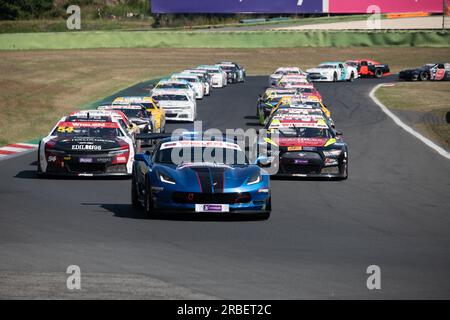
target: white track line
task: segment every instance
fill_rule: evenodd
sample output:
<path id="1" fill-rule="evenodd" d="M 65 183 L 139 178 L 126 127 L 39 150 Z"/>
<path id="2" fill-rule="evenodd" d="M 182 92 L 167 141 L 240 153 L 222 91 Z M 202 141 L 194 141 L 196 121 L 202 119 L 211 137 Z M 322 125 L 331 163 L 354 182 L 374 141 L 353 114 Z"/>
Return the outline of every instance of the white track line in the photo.
<path id="1" fill-rule="evenodd" d="M 371 90 L 369 95 L 372 100 L 380 107 L 382 111 L 390 117 L 396 124 L 409 133 L 437 152 L 445 158 L 450 159 L 450 153 L 430 140 L 419 133 L 407 125 L 401 120 L 382 103 L 379 100 L 375 95 L 375 93 L 380 87 L 385 84 L 379 84 Z"/>

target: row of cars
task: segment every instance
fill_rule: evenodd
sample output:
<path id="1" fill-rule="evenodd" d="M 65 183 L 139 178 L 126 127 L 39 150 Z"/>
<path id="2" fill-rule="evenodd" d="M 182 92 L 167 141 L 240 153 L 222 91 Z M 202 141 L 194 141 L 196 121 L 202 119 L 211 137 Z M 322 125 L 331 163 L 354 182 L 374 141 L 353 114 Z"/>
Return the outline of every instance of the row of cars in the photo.
<path id="1" fill-rule="evenodd" d="M 161 81 L 151 90 L 149 96 L 132 96 L 118 97 L 108 104 L 99 105 L 97 109 L 77 111 L 61 118 L 46 137 L 40 141 L 38 149 L 38 175 L 105 176 L 131 175 L 136 151 L 140 149 L 141 143 L 137 136 L 144 134 L 164 134 L 167 121 L 192 121 L 196 119 L 197 110 L 196 100 L 210 94 L 213 87 L 224 87 L 229 83 L 245 82 L 245 69 L 232 62 L 221 62 L 214 65 L 203 65 L 173 75 L 169 78 Z"/>
<path id="2" fill-rule="evenodd" d="M 282 75 L 274 85 L 272 75 L 269 80 L 270 86 L 258 98 L 256 110 L 259 121 L 269 135 L 259 142 L 260 149 L 268 156 L 259 159 L 259 163 L 264 167 L 274 166 L 276 175 L 281 176 L 304 177 L 316 177 L 346 179 L 348 175 L 348 147 L 342 138 L 342 133 L 337 131 L 329 109 L 323 102 L 322 97 L 319 92 L 310 81 L 309 75 L 296 72 L 293 76 L 292 70 L 297 71 L 297 68 L 280 68 L 274 73 Z"/>
<path id="3" fill-rule="evenodd" d="M 283 83 L 279 83 L 281 77 L 288 75 L 304 75 L 312 82 L 320 81 L 325 82 L 352 81 L 360 77 L 365 77 L 380 78 L 391 74 L 389 65 L 368 59 L 360 60 L 349 60 L 345 62 L 326 62 L 319 64 L 316 68 L 307 69 L 305 72 L 296 67 L 288 68 L 283 67 L 276 70 L 269 78 L 269 85 L 283 85 Z M 446 81 L 450 80 L 450 63 L 429 63 L 416 68 L 402 70 L 399 74 L 399 79 L 407 81 Z"/>

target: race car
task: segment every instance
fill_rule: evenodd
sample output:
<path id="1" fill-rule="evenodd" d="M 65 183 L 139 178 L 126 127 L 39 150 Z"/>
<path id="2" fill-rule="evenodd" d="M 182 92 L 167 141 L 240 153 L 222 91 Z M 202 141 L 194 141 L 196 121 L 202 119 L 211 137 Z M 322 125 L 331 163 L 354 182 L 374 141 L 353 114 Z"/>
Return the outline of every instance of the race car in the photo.
<path id="1" fill-rule="evenodd" d="M 196 91 L 193 86 L 189 82 L 185 80 L 175 79 L 162 79 L 151 89 L 151 93 L 154 94 L 160 93 L 161 91 L 170 90 L 183 90 L 187 92 L 190 96 L 192 99 L 196 99 Z"/>
<path id="2" fill-rule="evenodd" d="M 44 139 L 40 141 L 38 149 L 38 166 L 37 171 L 39 175 L 93 176 L 108 176 L 131 175 L 135 151 L 135 144 L 133 138 L 122 128 L 117 119 L 103 114 L 102 116 L 90 116 L 86 117 L 74 115 L 62 118 Z"/>
<path id="3" fill-rule="evenodd" d="M 221 67 L 213 65 L 201 65 L 196 68 L 202 70 L 206 70 L 212 77 L 212 84 L 214 88 L 219 88 L 226 87 L 227 85 L 227 74 Z"/>
<path id="4" fill-rule="evenodd" d="M 417 81 L 415 80 L 424 81 L 430 80 L 435 81 L 446 81 L 450 80 L 450 63 L 429 63 L 431 64 L 426 64 L 422 66 L 415 69 L 410 69 L 404 70 L 399 73 L 399 79 L 406 80 Z"/>
<path id="5" fill-rule="evenodd" d="M 360 77 L 371 77 L 380 78 L 387 75 L 390 75 L 390 70 L 388 64 L 382 64 L 373 60 L 366 59 L 362 60 L 350 60 L 346 61 L 346 64 L 357 68 Z"/>
<path id="6" fill-rule="evenodd" d="M 201 82 L 202 81 L 203 82 L 205 89 L 204 95 L 207 96 L 209 96 L 211 91 L 212 83 L 212 79 L 210 75 L 208 74 L 206 70 L 192 69 L 188 69 L 184 70 L 180 73 L 187 74 L 192 74 L 198 76 Z"/>
<path id="7" fill-rule="evenodd" d="M 297 95 L 297 89 L 268 89 L 263 95 L 258 97 L 256 109 L 256 115 L 258 118 L 260 124 L 263 125 L 266 119 L 270 114 L 273 109 L 280 101 L 283 97 L 287 97 Z"/>
<path id="8" fill-rule="evenodd" d="M 178 73 L 179 74 L 173 74 L 170 79 L 178 80 L 182 80 L 186 81 L 190 83 L 194 89 L 196 94 L 196 99 L 203 99 L 206 90 L 205 89 L 205 84 L 200 80 L 199 75 Z"/>
<path id="9" fill-rule="evenodd" d="M 148 152 L 136 155 L 133 170 L 131 186 L 131 201 L 134 208 L 144 207 L 145 212 L 149 214 L 169 212 L 189 212 L 201 214 L 208 214 L 227 215 L 231 213 L 253 215 L 269 218 L 271 210 L 271 196 L 269 184 L 269 176 L 259 166 L 249 163 L 244 152 L 238 144 L 229 140 L 213 140 L 200 136 L 188 135 L 181 137 L 173 136 L 162 139 L 158 142 L 152 153 Z"/>
<path id="10" fill-rule="evenodd" d="M 147 111 L 151 113 L 154 123 L 154 132 L 165 132 L 166 121 L 166 117 L 164 109 L 159 106 L 151 97 L 145 96 L 128 96 L 124 97 L 118 97 L 113 101 L 113 105 L 121 104 L 136 103 L 143 105 Z"/>
<path id="11" fill-rule="evenodd" d="M 90 121 L 90 119 L 101 118 L 101 117 L 110 118 L 114 121 L 117 121 L 119 124 L 128 135 L 134 139 L 135 135 L 139 133 L 140 131 L 139 127 L 135 123 L 131 122 L 128 118 L 122 111 L 116 110 L 103 110 L 94 109 L 90 110 L 80 110 L 72 112 L 67 119 L 72 122 L 81 121 Z"/>
<path id="12" fill-rule="evenodd" d="M 140 132 L 148 133 L 150 132 L 154 132 L 155 124 L 152 116 L 143 105 L 139 104 L 127 103 L 129 104 L 100 105 L 96 108 L 99 110 L 111 110 L 120 111 L 124 113 L 128 119 L 138 127 Z"/>
<path id="13" fill-rule="evenodd" d="M 274 117 L 293 115 L 295 116 L 299 115 L 308 116 L 308 115 L 313 116 L 320 116 L 326 119 L 327 123 L 331 128 L 335 129 L 335 125 L 333 119 L 325 113 L 323 109 L 314 105 L 303 103 L 294 103 L 287 105 L 281 105 L 269 115 L 264 124 L 271 122 Z"/>
<path id="14" fill-rule="evenodd" d="M 166 90 L 156 93 L 152 93 L 152 98 L 157 102 L 159 106 L 165 110 L 165 115 L 168 120 L 177 121 L 187 121 L 192 122 L 196 120 L 197 114 L 197 105 L 195 99 L 193 99 L 185 92 L 181 92 L 178 90 Z"/>
<path id="15" fill-rule="evenodd" d="M 234 62 L 228 61 L 221 61 L 223 62 L 219 62 L 215 65 L 223 66 L 227 66 L 226 67 L 230 66 L 234 68 L 234 69 L 237 73 L 237 82 L 245 82 L 246 75 L 246 71 L 245 68 L 238 64 Z"/>
<path id="16" fill-rule="evenodd" d="M 331 117 L 331 113 L 328 108 L 324 105 L 322 101 L 317 98 L 318 97 L 312 96 L 297 95 L 293 96 L 287 96 L 282 98 L 275 107 L 271 110 L 271 114 L 277 111 L 278 109 L 279 108 L 285 106 L 289 106 L 288 107 L 293 105 L 298 104 L 309 106 L 313 108 L 321 109 L 327 117 Z"/>
<path id="17" fill-rule="evenodd" d="M 276 176 L 309 177 L 333 178 L 340 179 L 347 179 L 348 175 L 348 148 L 346 143 L 342 140 L 341 135 L 328 126 L 326 119 L 320 116 L 289 115 L 285 117 L 276 117 L 269 123 L 265 127 L 269 136 L 259 141 L 260 150 L 269 156 L 259 161 L 262 166 L 267 166 L 271 165 L 277 169 Z M 272 146 L 277 146 L 272 153 Z"/>
<path id="18" fill-rule="evenodd" d="M 358 77 L 358 70 L 353 66 L 348 65 L 344 62 L 327 62 L 319 64 L 316 68 L 309 69 L 307 70 L 308 76 L 309 81 L 329 81 L 333 82 L 340 81 L 352 81 Z"/>
<path id="19" fill-rule="evenodd" d="M 283 76 L 288 75 L 295 75 L 302 76 L 306 77 L 306 73 L 303 72 L 300 68 L 296 67 L 281 67 L 277 69 L 276 69 L 274 73 L 269 76 L 269 86 L 277 86 L 279 81 Z"/>
<path id="20" fill-rule="evenodd" d="M 292 75 L 284 75 L 278 82 L 276 86 L 279 87 L 288 89 L 293 88 L 297 88 L 309 83 L 308 79 L 304 76 Z"/>

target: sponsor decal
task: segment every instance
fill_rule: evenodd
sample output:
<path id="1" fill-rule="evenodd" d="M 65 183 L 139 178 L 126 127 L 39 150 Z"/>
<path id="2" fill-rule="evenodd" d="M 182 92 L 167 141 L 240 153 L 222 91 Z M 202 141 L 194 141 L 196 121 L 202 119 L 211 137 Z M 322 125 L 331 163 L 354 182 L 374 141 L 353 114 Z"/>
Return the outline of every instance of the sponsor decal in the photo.
<path id="1" fill-rule="evenodd" d="M 229 212 L 229 205 L 227 204 L 196 204 L 195 207 L 195 211 L 198 212 Z"/>
<path id="2" fill-rule="evenodd" d="M 189 140 L 185 141 L 176 141 L 163 143 L 160 148 L 162 150 L 172 148 L 198 147 L 216 148 L 220 148 L 237 150 L 241 150 L 240 146 L 236 144 L 230 142 L 222 141 L 204 141 Z"/>
<path id="3" fill-rule="evenodd" d="M 102 149 L 103 148 L 99 145 L 72 145 L 72 150 L 83 150 L 94 151 L 98 151 Z"/>

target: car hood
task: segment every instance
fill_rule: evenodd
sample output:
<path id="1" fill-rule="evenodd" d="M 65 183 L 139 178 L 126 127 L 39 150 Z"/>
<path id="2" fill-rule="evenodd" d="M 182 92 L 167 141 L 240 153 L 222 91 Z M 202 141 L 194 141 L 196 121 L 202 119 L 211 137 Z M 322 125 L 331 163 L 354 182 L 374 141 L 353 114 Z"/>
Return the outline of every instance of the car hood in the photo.
<path id="1" fill-rule="evenodd" d="M 99 138 L 93 137 L 74 137 L 72 138 L 57 138 L 50 140 L 54 145 L 52 149 L 68 152 L 106 152 L 118 150 L 127 144 L 118 138 L 112 139 Z"/>
<path id="2" fill-rule="evenodd" d="M 200 163 L 196 164 L 168 165 L 156 165 L 155 169 L 160 172 L 165 173 L 175 180 L 177 185 L 184 190 L 195 192 L 219 192 L 226 188 L 238 188 L 245 185 L 246 181 L 251 177 L 260 173 L 260 169 L 257 165 L 237 166 L 217 165 L 210 163 Z"/>

